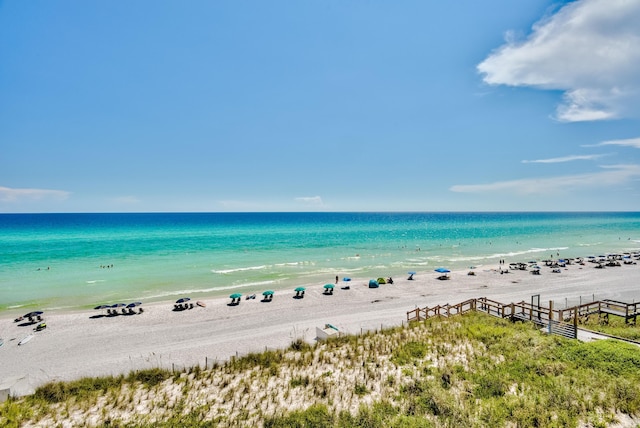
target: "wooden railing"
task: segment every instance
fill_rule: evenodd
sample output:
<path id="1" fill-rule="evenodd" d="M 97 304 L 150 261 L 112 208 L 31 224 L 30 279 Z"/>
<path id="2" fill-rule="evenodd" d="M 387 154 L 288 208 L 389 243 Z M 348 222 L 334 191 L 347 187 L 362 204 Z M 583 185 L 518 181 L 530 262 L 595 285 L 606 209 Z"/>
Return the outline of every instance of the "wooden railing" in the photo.
<path id="1" fill-rule="evenodd" d="M 524 301 L 506 304 L 489 299 L 485 297 L 475 299 L 469 299 L 460 303 L 452 305 L 448 304 L 431 307 L 417 308 L 407 312 L 407 318 L 409 322 L 425 320 L 433 317 L 459 315 L 473 310 L 484 312 L 491 315 L 503 318 L 508 318 L 514 321 L 529 321 L 548 328 L 549 333 L 556 334 L 571 338 L 577 338 L 578 317 L 594 313 L 603 313 L 629 317 L 637 315 L 637 309 L 639 305 L 613 301 L 600 301 L 560 310 L 554 310 L 552 300 L 547 307 L 532 304 Z"/>

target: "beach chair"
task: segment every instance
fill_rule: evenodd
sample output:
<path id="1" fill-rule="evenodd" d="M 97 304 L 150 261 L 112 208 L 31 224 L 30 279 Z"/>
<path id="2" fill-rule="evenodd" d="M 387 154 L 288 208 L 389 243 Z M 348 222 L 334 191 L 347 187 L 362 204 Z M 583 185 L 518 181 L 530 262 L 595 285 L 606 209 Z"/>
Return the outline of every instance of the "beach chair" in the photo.
<path id="1" fill-rule="evenodd" d="M 141 314 L 145 311 L 143 309 L 141 306 L 139 309 L 139 312 L 137 313 Z"/>

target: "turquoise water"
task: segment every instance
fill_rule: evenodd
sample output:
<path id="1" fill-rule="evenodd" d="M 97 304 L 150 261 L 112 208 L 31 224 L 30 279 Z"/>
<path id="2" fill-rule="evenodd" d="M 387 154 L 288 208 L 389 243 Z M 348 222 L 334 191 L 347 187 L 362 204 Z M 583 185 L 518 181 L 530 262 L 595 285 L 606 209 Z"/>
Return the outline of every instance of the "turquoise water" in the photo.
<path id="1" fill-rule="evenodd" d="M 183 213 L 153 214 L 2 214 L 0 221 L 0 310 L 37 307 L 45 309 L 80 308 L 115 302 L 167 300 L 185 296 L 194 298 L 286 288 L 335 281 L 335 276 L 361 278 L 385 276 L 404 277 L 408 271 L 431 274 L 434 268 L 464 269 L 470 266 L 497 265 L 498 260 L 517 261 L 541 260 L 559 253 L 561 257 L 575 257 L 640 250 L 640 213 Z"/>

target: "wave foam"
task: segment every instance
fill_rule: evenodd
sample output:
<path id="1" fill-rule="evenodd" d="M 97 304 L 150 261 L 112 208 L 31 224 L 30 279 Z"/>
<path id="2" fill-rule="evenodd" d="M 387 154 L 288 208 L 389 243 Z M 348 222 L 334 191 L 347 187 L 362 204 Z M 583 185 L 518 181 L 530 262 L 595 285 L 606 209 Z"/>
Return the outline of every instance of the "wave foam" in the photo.
<path id="1" fill-rule="evenodd" d="M 167 292 L 144 297 L 150 299 L 160 299 L 165 297 L 174 296 L 181 296 L 190 294 L 207 293 L 229 290 L 245 288 L 262 285 L 270 285 L 276 283 L 276 281 L 271 280 L 267 281 L 256 282 L 225 286 L 218 287 L 214 287 L 203 289 L 188 289 L 173 291 L 167 291 Z"/>
<path id="2" fill-rule="evenodd" d="M 261 265 L 259 266 L 245 267 L 233 269 L 219 270 L 211 270 L 212 273 L 221 274 L 227 274 L 237 272 L 247 271 L 254 270 L 260 270 L 268 268 L 268 266 L 266 265 Z"/>

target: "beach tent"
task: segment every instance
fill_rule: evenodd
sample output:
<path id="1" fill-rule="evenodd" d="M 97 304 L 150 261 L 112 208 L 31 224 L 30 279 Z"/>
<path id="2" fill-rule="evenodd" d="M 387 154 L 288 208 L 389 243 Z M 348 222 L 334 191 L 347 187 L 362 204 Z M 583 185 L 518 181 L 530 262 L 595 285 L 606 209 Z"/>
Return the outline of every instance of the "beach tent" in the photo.
<path id="1" fill-rule="evenodd" d="M 381 277 L 377 279 L 377 282 L 380 284 L 386 284 L 386 280 L 382 277 Z"/>
<path id="2" fill-rule="evenodd" d="M 377 288 L 379 287 L 379 283 L 375 279 L 371 279 L 369 282 L 369 288 Z"/>

